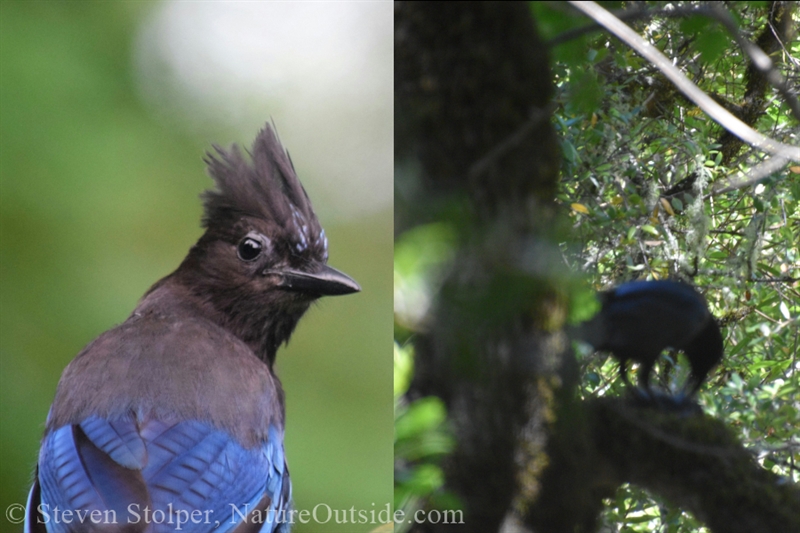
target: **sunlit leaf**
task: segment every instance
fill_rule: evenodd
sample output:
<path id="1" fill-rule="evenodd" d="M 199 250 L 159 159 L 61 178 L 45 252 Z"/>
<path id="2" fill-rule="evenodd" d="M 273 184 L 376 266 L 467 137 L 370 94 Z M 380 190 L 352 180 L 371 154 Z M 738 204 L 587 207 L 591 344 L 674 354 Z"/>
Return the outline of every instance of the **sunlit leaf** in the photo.
<path id="1" fill-rule="evenodd" d="M 653 226 L 648 224 L 644 224 L 646 225 L 641 226 L 641 230 L 646 233 L 650 234 L 654 236 L 659 236 L 660 234 L 658 230 Z"/>
<path id="2" fill-rule="evenodd" d="M 579 203 L 572 203 L 571 206 L 572 210 L 583 214 L 589 214 L 590 212 L 588 208 L 584 205 Z"/>
<path id="3" fill-rule="evenodd" d="M 659 199 L 662 207 L 670 216 L 675 216 L 675 213 L 670 203 L 667 199 L 663 197 Z"/>

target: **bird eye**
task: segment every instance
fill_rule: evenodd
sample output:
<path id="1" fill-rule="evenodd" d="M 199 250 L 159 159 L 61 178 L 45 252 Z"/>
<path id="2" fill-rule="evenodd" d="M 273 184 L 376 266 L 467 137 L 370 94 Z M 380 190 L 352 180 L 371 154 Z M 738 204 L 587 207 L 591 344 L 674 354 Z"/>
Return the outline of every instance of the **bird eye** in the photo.
<path id="1" fill-rule="evenodd" d="M 253 261 L 261 254 L 263 247 L 262 243 L 255 239 L 250 237 L 245 237 L 239 244 L 237 250 L 239 258 L 244 261 Z"/>

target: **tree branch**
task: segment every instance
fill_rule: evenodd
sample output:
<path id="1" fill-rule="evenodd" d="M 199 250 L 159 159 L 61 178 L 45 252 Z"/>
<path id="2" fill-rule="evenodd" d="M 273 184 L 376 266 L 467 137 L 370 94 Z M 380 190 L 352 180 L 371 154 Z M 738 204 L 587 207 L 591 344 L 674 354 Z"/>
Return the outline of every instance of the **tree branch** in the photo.
<path id="1" fill-rule="evenodd" d="M 658 50 L 621 21 L 594 2 L 582 2 L 570 0 L 570 4 L 595 20 L 653 64 L 683 93 L 707 114 L 724 128 L 747 143 L 762 150 L 800 163 L 800 148 L 782 143 L 761 134 L 730 113 L 693 83 Z"/>

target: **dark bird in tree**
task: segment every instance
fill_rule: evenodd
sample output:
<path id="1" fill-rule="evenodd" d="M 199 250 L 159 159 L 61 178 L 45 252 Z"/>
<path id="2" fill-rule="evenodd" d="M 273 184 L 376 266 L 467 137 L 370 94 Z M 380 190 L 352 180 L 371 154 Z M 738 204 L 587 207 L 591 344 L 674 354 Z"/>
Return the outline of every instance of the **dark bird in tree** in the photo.
<path id="1" fill-rule="evenodd" d="M 350 294 L 361 289 L 353 279 L 327 265 L 328 242 L 288 156 L 269 124 L 257 135 L 249 162 L 237 148 L 208 155 L 206 162 L 218 189 L 205 192 L 204 233 L 175 272 L 154 284 L 125 322 L 93 340 L 65 369 L 48 416 L 35 479 L 29 497 L 25 531 L 69 532 L 144 531 L 289 531 L 290 479 L 284 456 L 284 393 L 273 369 L 277 348 L 288 340 L 300 318 L 312 302 L 321 296 Z"/>
<path id="2" fill-rule="evenodd" d="M 683 350 L 692 368 L 685 389 L 691 397 L 695 394 L 712 368 L 721 360 L 723 353 L 723 341 L 717 322 L 709 311 L 705 300 L 694 288 L 682 281 L 641 281 L 626 283 L 612 290 L 600 294 L 601 310 L 594 318 L 580 326 L 578 336 L 590 344 L 597 350 L 609 351 L 619 360 L 621 376 L 625 383 L 630 386 L 627 374 L 627 362 L 632 359 L 640 364 L 638 375 L 640 386 L 652 397 L 649 381 L 654 364 L 664 349 L 669 348 Z"/>

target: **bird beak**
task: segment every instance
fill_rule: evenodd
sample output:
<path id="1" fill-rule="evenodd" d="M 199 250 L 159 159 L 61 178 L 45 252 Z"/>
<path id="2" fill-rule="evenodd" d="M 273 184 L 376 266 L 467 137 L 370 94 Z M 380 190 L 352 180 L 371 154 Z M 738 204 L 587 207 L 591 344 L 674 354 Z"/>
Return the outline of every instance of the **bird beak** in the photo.
<path id="1" fill-rule="evenodd" d="M 322 265 L 319 271 L 313 273 L 289 269 L 273 272 L 280 276 L 281 280 L 278 286 L 286 290 L 304 292 L 322 296 L 343 295 L 358 292 L 362 289 L 357 282 L 342 272 L 327 265 Z"/>

